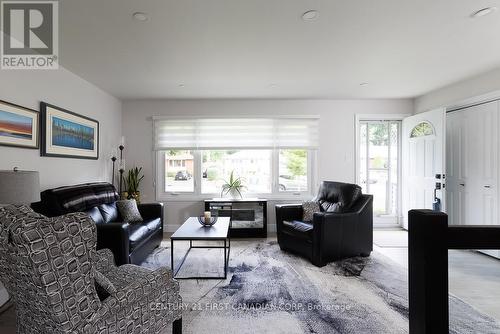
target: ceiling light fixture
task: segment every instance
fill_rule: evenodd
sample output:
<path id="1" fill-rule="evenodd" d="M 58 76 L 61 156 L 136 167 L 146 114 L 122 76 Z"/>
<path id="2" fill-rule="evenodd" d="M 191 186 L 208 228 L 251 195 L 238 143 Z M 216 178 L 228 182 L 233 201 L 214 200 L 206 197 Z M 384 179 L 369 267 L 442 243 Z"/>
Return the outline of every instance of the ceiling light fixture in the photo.
<path id="1" fill-rule="evenodd" d="M 369 85 L 368 84 L 367 82 L 363 82 L 359 84 L 361 85 L 360 86 L 364 87 Z"/>
<path id="2" fill-rule="evenodd" d="M 319 16 L 319 12 L 316 10 L 309 10 L 302 14 L 302 19 L 305 21 L 313 21 L 317 20 Z"/>
<path id="3" fill-rule="evenodd" d="M 150 20 L 150 18 L 148 14 L 143 12 L 137 12 L 133 13 L 132 17 L 136 20 L 141 22 L 145 22 Z"/>
<path id="4" fill-rule="evenodd" d="M 269 87 L 272 88 L 276 88 L 277 86 L 277 84 L 270 84 Z"/>
<path id="5" fill-rule="evenodd" d="M 177 86 L 181 88 L 185 87 L 185 84 L 180 84 Z"/>
<path id="6" fill-rule="evenodd" d="M 496 11 L 497 9 L 497 7 L 485 7 L 487 8 L 483 8 L 471 14 L 472 19 L 473 18 L 476 18 L 483 17 L 492 13 Z"/>

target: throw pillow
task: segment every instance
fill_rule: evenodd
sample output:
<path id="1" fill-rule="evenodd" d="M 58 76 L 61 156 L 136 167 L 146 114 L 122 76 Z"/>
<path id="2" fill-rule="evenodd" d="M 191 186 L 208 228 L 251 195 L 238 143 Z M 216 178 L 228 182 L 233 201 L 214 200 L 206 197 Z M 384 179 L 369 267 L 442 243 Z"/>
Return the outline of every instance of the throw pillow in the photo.
<path id="1" fill-rule="evenodd" d="M 121 200 L 116 202 L 117 207 L 120 214 L 123 219 L 124 222 L 129 223 L 142 222 L 143 220 L 138 209 L 136 201 L 133 199 L 129 200 Z"/>
<path id="2" fill-rule="evenodd" d="M 303 221 L 308 222 L 309 222 L 313 220 L 313 216 L 315 212 L 319 212 L 320 210 L 319 204 L 315 201 L 306 201 L 302 203 L 303 213 Z"/>

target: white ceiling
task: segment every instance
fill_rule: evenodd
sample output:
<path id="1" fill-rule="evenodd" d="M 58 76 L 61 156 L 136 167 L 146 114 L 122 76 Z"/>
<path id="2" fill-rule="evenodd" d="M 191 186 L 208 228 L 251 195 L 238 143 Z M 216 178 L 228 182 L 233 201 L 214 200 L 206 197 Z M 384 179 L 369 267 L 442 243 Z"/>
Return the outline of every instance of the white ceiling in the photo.
<path id="1" fill-rule="evenodd" d="M 387 98 L 414 97 L 446 85 L 500 66 L 500 11 L 479 19 L 471 19 L 469 14 L 483 7 L 500 6 L 499 0 L 240 0 L 62 0 L 61 5 L 61 65 L 121 99 L 146 98 Z M 319 10 L 320 16 L 316 22 L 303 22 L 300 14 L 311 9 Z M 133 20 L 131 14 L 138 11 L 150 13 L 151 20 L 145 23 Z M 359 86 L 363 82 L 369 82 L 368 86 Z"/>

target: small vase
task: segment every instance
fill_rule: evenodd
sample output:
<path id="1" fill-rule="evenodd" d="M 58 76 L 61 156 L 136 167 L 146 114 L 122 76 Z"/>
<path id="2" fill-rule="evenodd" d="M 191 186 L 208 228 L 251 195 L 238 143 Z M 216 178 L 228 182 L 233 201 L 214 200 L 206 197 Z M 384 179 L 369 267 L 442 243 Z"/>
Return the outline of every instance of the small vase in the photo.
<path id="1" fill-rule="evenodd" d="M 231 189 L 228 194 L 231 199 L 241 199 L 242 197 L 239 192 L 235 189 Z"/>

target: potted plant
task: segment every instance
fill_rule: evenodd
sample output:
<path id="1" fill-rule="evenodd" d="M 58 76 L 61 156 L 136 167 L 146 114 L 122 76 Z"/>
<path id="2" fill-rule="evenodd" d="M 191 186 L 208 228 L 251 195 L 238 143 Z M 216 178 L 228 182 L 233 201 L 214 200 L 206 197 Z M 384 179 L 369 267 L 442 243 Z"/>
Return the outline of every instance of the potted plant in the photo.
<path id="1" fill-rule="evenodd" d="M 233 198 L 237 198 L 238 196 L 242 199 L 242 195 L 241 191 L 246 187 L 243 184 L 243 179 L 240 177 L 234 177 L 234 170 L 230 173 L 230 177 L 228 181 L 224 180 L 224 184 L 222 185 L 221 196 L 222 197 L 228 194 Z"/>
<path id="2" fill-rule="evenodd" d="M 125 188 L 127 193 L 124 197 L 128 199 L 135 199 L 137 203 L 140 203 L 140 191 L 139 189 L 141 181 L 144 179 L 144 175 L 142 173 L 142 167 L 135 167 L 128 171 L 128 173 L 125 179 Z"/>

